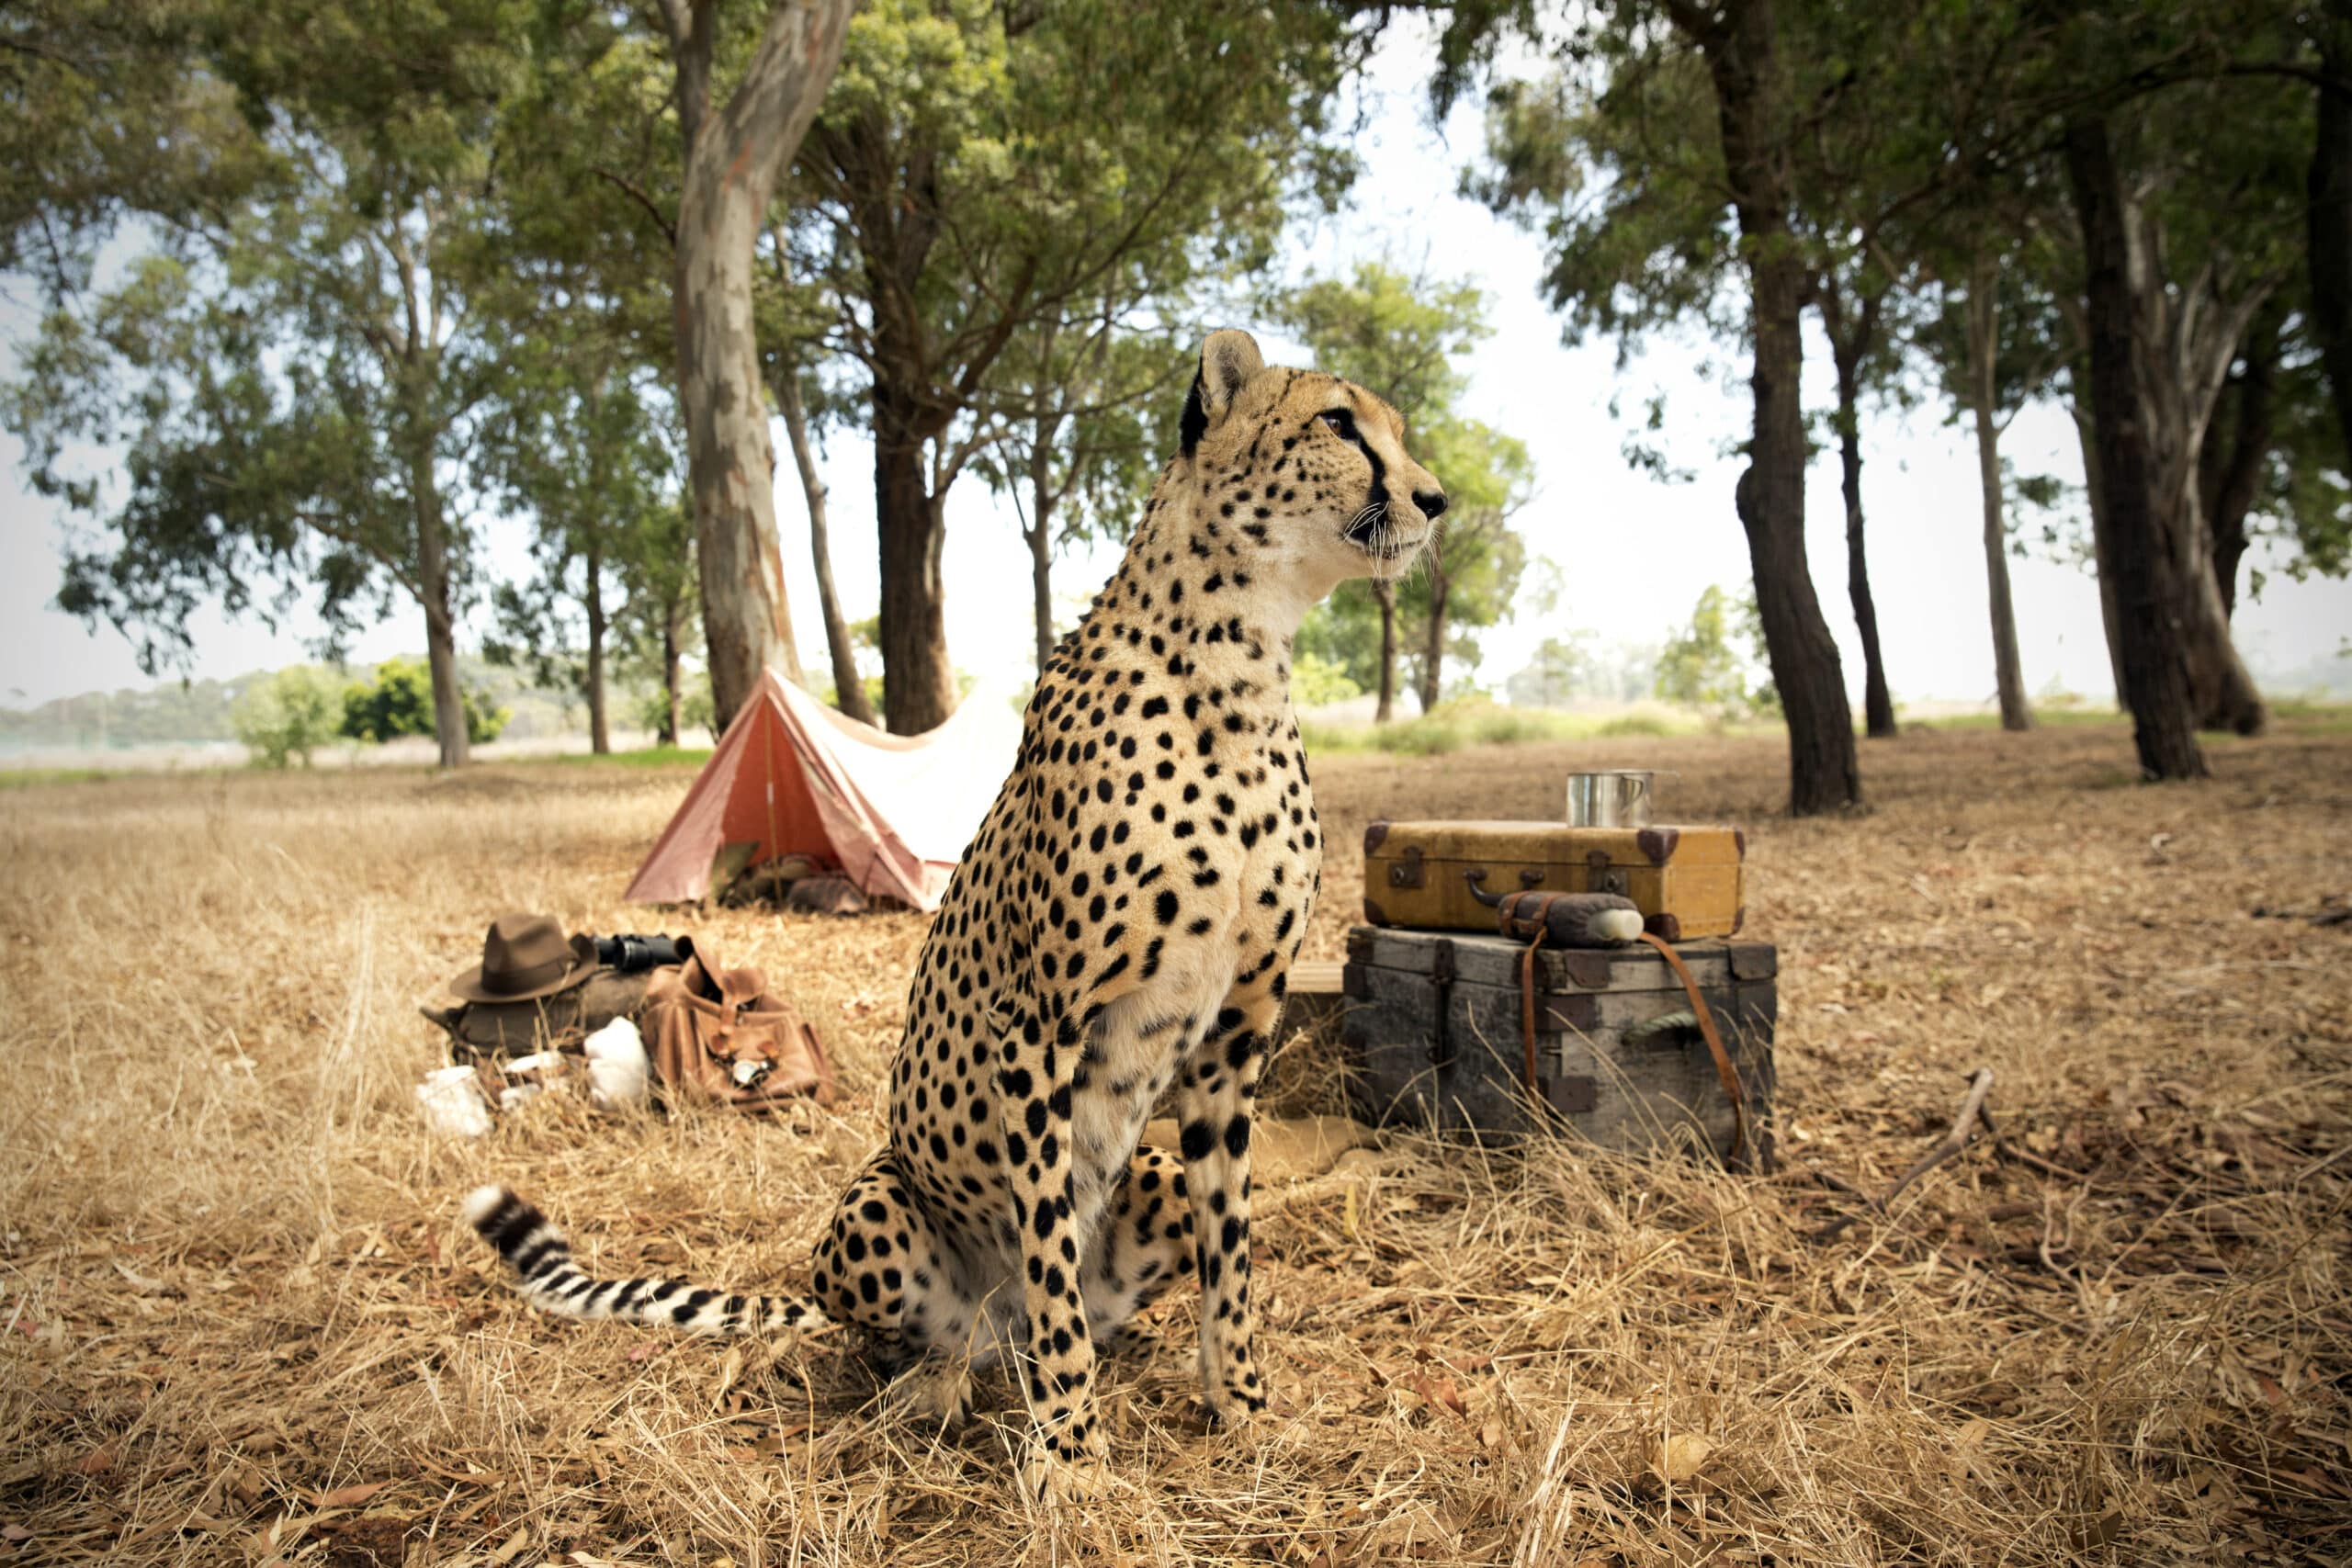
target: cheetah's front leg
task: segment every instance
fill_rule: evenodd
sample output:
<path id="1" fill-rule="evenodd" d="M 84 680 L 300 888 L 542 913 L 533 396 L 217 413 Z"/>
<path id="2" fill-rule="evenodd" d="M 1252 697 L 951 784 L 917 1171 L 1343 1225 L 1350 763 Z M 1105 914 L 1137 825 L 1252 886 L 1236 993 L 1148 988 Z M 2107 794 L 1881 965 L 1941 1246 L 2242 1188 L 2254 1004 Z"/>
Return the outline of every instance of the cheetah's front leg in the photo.
<path id="1" fill-rule="evenodd" d="M 1266 1408 L 1269 1391 L 1254 1365 L 1254 1314 L 1250 1292 L 1250 1140 L 1257 1084 L 1283 1003 L 1279 997 L 1261 997 L 1225 1010 L 1185 1065 L 1178 1090 L 1182 1146 L 1193 1211 L 1202 1301 L 1200 1318 L 1200 1367 L 1205 1404 L 1212 1418 L 1227 1419 Z"/>
<path id="2" fill-rule="evenodd" d="M 1042 1044 L 1023 1050 L 997 1073 L 998 1114 L 1020 1243 L 1026 1361 L 1022 1370 L 1035 1429 L 1021 1473 L 1029 1494 L 1041 1501 L 1074 1500 L 1098 1495 L 1104 1485 L 1102 1434 L 1094 1416 L 1091 1384 L 1095 1363 L 1081 1290 L 1080 1241 L 1072 1216 L 1071 1077 L 1080 1051 Z M 1035 1037 L 1040 1026 L 1034 1014 L 1014 1021 L 1015 1031 Z"/>

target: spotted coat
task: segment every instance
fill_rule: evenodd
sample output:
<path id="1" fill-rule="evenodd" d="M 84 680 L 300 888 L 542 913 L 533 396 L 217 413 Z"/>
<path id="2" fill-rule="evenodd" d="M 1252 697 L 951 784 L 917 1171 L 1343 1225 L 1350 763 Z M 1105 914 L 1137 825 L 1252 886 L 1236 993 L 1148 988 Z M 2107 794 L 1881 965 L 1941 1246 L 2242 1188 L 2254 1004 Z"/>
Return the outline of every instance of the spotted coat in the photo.
<path id="1" fill-rule="evenodd" d="M 620 1317 L 715 1331 L 770 1331 L 820 1314 L 861 1326 L 897 1367 L 904 1403 L 940 1416 L 961 1413 L 972 1364 L 1009 1351 L 1035 1421 L 1023 1479 L 1039 1496 L 1083 1495 L 1098 1482 L 1103 1445 L 1092 1398 L 1095 1345 L 1177 1274 L 1201 1279 L 1199 1366 L 1207 1410 L 1219 1418 L 1264 1408 L 1269 1393 L 1254 1348 L 1249 1212 L 1251 1107 L 1318 879 L 1322 849 L 1288 683 L 1292 640 L 1305 611 L 1347 576 L 1400 574 L 1429 537 L 1445 502 L 1435 479 L 1406 454 L 1397 413 L 1364 389 L 1317 372 L 1266 368 L 1248 334 L 1223 331 L 1208 338 L 1182 424 L 1183 449 L 1163 472 L 1118 570 L 1040 676 L 1014 769 L 960 864 L 919 959 L 889 1089 L 888 1142 L 853 1179 L 814 1255 L 810 1298 L 724 1295 L 673 1280 L 592 1280 L 537 1210 L 500 1188 L 477 1192 L 469 1212 L 540 1305 L 579 1317 Z M 1137 1146 L 1146 1119 L 1171 1093 L 1182 1131 L 1177 1156 Z"/>

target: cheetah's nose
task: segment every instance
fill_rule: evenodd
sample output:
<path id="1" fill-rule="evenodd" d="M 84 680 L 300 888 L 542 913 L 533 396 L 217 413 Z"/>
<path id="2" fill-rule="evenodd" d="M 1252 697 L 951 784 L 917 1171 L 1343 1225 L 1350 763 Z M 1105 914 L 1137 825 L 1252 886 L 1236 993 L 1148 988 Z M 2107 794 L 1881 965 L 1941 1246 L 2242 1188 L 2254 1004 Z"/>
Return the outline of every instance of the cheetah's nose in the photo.
<path id="1" fill-rule="evenodd" d="M 1441 491 L 1413 492 L 1412 499 L 1427 519 L 1433 521 L 1444 513 L 1448 504 L 1447 497 Z"/>

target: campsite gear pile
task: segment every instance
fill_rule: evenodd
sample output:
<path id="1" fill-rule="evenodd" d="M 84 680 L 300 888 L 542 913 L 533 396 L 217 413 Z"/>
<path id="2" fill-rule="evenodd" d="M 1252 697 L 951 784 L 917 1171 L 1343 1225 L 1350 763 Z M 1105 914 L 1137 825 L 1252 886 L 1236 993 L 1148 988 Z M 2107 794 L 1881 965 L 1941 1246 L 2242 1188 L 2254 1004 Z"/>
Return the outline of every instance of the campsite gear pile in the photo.
<path id="1" fill-rule="evenodd" d="M 947 723 L 919 737 L 894 736 L 850 719 L 770 671 L 763 676 L 625 893 L 632 903 L 676 904 L 725 895 L 753 897 L 837 912 L 851 902 L 845 892 L 927 912 L 937 909 L 950 877 L 1014 761 L 1020 739 L 1020 714 L 1005 694 L 984 687 L 970 694 Z M 801 888 L 821 867 L 847 886 Z M 806 868 L 786 867 L 792 857 L 806 857 Z"/>
<path id="2" fill-rule="evenodd" d="M 459 1007 L 420 1010 L 449 1036 L 452 1066 L 428 1073 L 416 1093 L 429 1125 L 449 1136 L 480 1136 L 491 1130 L 492 1115 L 549 1090 L 581 1093 L 600 1110 L 643 1107 L 659 1092 L 666 1104 L 687 1099 L 756 1113 L 800 1098 L 830 1102 L 834 1072 L 820 1038 L 788 1003 L 768 993 L 763 975 L 754 966 L 728 967 L 690 936 L 570 936 L 549 917 L 514 912 L 494 919 L 485 938 L 481 963 L 449 982 Z"/>
<path id="3" fill-rule="evenodd" d="M 1507 1139 L 1563 1127 L 1617 1151 L 1699 1146 L 1737 1168 L 1770 1169 L 1777 952 L 1767 942 L 1725 941 L 1742 926 L 1745 837 L 1736 827 L 1647 825 L 1654 775 L 1621 771 L 1570 777 L 1569 810 L 1611 820 L 1587 825 L 1489 821 L 1374 822 L 1366 831 L 1365 922 L 1348 936 L 1342 1040 L 1355 1056 L 1357 1112 L 1373 1122 L 1399 1120 L 1476 1137 Z"/>

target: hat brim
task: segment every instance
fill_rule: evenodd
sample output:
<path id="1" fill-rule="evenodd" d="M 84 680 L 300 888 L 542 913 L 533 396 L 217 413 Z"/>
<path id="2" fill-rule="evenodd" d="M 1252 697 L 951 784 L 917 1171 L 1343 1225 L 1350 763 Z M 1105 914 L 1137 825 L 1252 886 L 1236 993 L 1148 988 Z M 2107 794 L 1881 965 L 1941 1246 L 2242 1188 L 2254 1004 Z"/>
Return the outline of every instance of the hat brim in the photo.
<path id="1" fill-rule="evenodd" d="M 557 980 L 523 991 L 495 991 L 484 987 L 484 965 L 478 964 L 448 982 L 449 992 L 467 1001 L 492 1005 L 539 999 L 563 992 L 585 981 L 598 965 L 593 940 L 577 935 L 571 939 L 571 964 Z"/>

